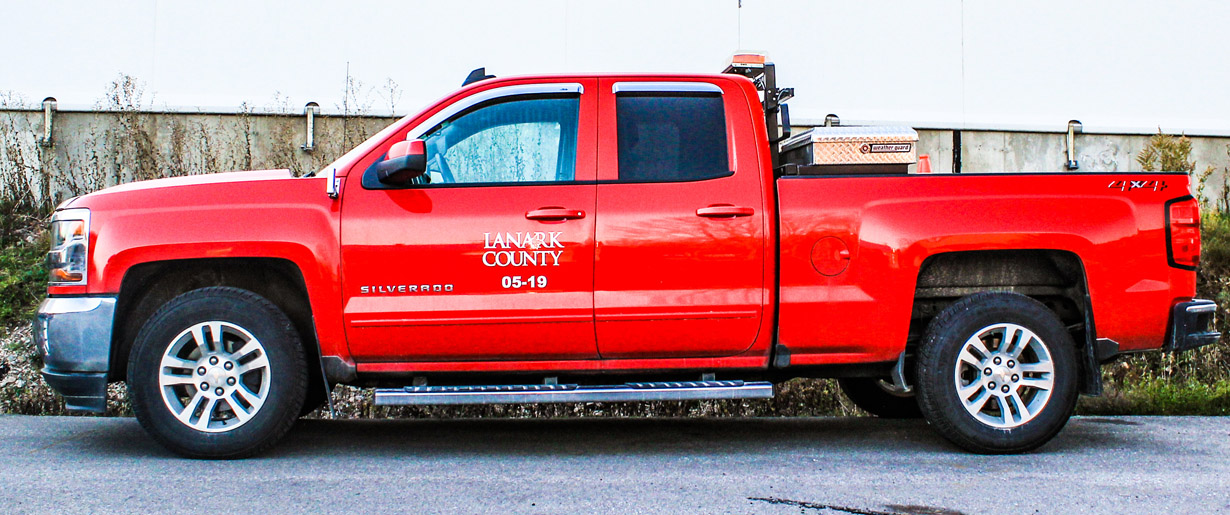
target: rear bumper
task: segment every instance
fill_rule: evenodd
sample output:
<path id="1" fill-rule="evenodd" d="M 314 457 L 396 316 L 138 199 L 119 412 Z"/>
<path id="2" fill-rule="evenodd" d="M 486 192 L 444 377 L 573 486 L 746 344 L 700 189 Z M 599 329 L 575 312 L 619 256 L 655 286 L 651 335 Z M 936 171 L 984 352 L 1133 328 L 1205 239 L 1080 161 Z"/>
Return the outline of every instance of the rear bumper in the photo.
<path id="1" fill-rule="evenodd" d="M 1215 303 L 1208 300 L 1195 299 L 1188 302 L 1183 302 L 1174 306 L 1167 338 L 1162 350 L 1169 352 L 1180 352 L 1215 343 L 1220 339 L 1221 333 L 1215 330 L 1214 320 L 1217 308 Z"/>
<path id="2" fill-rule="evenodd" d="M 34 322 L 34 341 L 43 359 L 44 367 L 41 372 L 46 382 L 65 398 L 67 410 L 103 413 L 106 403 L 106 388 L 110 365 L 112 332 L 116 302 L 116 297 L 52 297 L 43 301 Z"/>

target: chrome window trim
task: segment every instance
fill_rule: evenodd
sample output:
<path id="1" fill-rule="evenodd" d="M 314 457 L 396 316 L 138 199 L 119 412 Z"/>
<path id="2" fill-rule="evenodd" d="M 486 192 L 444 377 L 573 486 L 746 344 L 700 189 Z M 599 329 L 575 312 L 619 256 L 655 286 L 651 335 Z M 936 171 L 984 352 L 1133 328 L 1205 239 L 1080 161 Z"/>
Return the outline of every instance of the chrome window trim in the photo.
<path id="1" fill-rule="evenodd" d="M 458 100 L 414 127 L 407 134 L 407 140 L 418 139 L 426 132 L 440 123 L 463 111 L 480 103 L 495 99 L 511 96 L 542 94 L 568 93 L 581 95 L 584 91 L 583 85 L 579 83 L 550 83 L 548 84 L 532 84 L 508 86 L 483 91 Z"/>
<path id="2" fill-rule="evenodd" d="M 422 123 L 410 129 L 408 135 L 410 139 L 416 139 L 432 127 L 463 109 L 470 107 L 473 103 L 511 95 L 532 94 L 569 93 L 584 94 L 582 83 L 564 82 L 507 86 L 484 91 L 459 100 Z M 401 123 L 417 116 L 422 113 L 414 113 L 404 117 L 386 127 L 373 136 L 348 151 L 343 155 L 310 176 L 319 178 L 324 177 L 329 170 L 340 171 L 347 170 L 374 149 L 405 128 Z"/>
<path id="3" fill-rule="evenodd" d="M 616 82 L 612 87 L 612 94 L 627 93 L 710 93 L 722 94 L 722 89 L 717 85 L 706 82 L 657 82 L 647 81 L 645 82 Z"/>

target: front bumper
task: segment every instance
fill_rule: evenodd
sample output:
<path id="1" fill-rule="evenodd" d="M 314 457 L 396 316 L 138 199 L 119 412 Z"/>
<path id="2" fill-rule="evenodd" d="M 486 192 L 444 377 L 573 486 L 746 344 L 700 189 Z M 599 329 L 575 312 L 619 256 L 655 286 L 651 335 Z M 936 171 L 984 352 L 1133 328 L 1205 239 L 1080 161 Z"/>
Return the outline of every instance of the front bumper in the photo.
<path id="1" fill-rule="evenodd" d="M 1216 331 L 1214 321 L 1217 308 L 1215 303 L 1208 300 L 1195 299 L 1177 304 L 1173 308 L 1168 337 L 1162 350 L 1169 352 L 1180 352 L 1215 343 L 1220 339 L 1221 333 Z"/>
<path id="2" fill-rule="evenodd" d="M 34 324 L 34 341 L 43 359 L 44 367 L 41 372 L 47 383 L 64 397 L 68 411 L 105 412 L 107 380 L 110 368 L 112 334 L 116 303 L 116 297 L 87 297 L 54 297 L 45 299 L 40 306 Z"/>

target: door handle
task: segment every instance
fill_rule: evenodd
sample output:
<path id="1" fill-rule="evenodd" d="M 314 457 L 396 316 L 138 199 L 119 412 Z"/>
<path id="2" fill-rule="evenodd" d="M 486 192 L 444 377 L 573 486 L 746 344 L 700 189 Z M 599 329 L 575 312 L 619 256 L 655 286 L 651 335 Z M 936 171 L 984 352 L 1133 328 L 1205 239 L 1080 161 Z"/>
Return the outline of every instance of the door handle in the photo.
<path id="1" fill-rule="evenodd" d="M 580 210 L 567 209 L 558 207 L 546 207 L 530 211 L 525 214 L 526 219 L 545 221 L 562 221 L 572 219 L 581 219 L 585 217 L 585 212 Z"/>
<path id="2" fill-rule="evenodd" d="M 730 218 L 750 216 L 754 214 L 754 209 L 749 207 L 745 207 L 729 205 L 714 205 L 703 208 L 696 209 L 696 215 L 709 218 Z"/>

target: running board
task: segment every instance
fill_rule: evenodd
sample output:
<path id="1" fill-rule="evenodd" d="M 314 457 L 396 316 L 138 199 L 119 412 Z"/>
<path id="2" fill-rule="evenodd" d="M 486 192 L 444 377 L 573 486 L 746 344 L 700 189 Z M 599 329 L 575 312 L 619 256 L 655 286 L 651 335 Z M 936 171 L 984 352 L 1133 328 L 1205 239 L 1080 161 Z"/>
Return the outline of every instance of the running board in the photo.
<path id="1" fill-rule="evenodd" d="M 547 403 L 642 401 L 772 398 L 773 386 L 768 382 L 747 382 L 735 380 L 722 381 L 627 383 L 620 385 L 585 386 L 569 384 L 466 386 L 410 386 L 402 388 L 376 389 L 375 405 L 445 405 L 478 404 Z"/>

